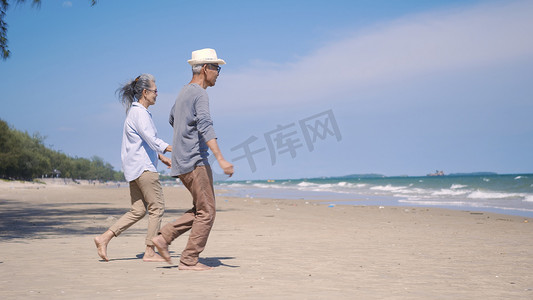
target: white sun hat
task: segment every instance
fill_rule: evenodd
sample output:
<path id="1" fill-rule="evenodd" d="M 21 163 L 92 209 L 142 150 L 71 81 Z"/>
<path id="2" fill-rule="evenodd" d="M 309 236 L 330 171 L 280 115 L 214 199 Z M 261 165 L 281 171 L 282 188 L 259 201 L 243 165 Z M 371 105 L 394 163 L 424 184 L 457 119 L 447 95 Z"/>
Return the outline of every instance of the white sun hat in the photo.
<path id="1" fill-rule="evenodd" d="M 204 64 L 208 63 L 222 65 L 226 64 L 224 60 L 218 58 L 215 50 L 210 48 L 204 48 L 206 49 L 202 49 L 194 51 L 192 53 L 191 59 L 187 61 L 191 66 L 199 64 Z"/>

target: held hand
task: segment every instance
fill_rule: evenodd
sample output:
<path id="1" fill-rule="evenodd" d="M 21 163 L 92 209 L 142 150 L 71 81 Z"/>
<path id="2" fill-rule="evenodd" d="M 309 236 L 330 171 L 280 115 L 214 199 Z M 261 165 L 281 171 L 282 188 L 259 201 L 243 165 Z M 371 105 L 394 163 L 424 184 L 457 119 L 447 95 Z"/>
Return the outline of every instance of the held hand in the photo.
<path id="1" fill-rule="evenodd" d="M 165 152 L 165 153 L 168 152 L 172 152 L 172 145 L 170 145 L 166 147 Z"/>
<path id="2" fill-rule="evenodd" d="M 171 168 L 171 159 L 166 157 L 167 156 L 159 155 L 159 159 L 160 159 L 162 163 L 168 166 L 168 168 Z"/>
<path id="3" fill-rule="evenodd" d="M 226 175 L 229 175 L 230 178 L 233 175 L 234 171 L 233 165 L 224 159 L 218 161 L 220 166 Z"/>

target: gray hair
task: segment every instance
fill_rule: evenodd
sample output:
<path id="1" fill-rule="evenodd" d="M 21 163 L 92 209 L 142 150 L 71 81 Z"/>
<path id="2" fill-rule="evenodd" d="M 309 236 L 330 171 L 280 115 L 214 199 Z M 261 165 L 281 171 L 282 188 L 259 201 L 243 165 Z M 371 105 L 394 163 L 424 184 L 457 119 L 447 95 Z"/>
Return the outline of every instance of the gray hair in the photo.
<path id="1" fill-rule="evenodd" d="M 140 98 L 144 89 L 151 89 L 151 83 L 156 81 L 154 76 L 150 74 L 142 74 L 134 79 L 129 81 L 117 89 L 116 94 L 117 92 L 120 102 L 126 107 L 126 111 L 128 111 L 132 104 L 134 102 Z"/>
<path id="2" fill-rule="evenodd" d="M 204 64 L 196 64 L 192 66 L 192 72 L 195 76 L 196 75 L 201 73 L 201 70 Z"/>

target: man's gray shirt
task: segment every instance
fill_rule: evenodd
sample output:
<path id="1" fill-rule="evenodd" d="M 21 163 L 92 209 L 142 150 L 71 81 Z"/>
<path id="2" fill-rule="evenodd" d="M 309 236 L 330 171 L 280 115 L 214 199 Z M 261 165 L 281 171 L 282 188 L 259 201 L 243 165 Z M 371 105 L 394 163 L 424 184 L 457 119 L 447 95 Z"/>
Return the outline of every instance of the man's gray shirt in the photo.
<path id="1" fill-rule="evenodd" d="M 173 126 L 174 131 L 173 136 L 173 146 L 171 156 L 172 161 L 171 176 L 176 176 L 188 173 L 194 170 L 195 167 L 201 165 L 207 165 L 208 149 L 206 142 L 216 137 L 212 121 L 209 110 L 209 98 L 206 90 L 197 84 L 188 84 L 182 88 L 170 113 L 169 123 Z"/>

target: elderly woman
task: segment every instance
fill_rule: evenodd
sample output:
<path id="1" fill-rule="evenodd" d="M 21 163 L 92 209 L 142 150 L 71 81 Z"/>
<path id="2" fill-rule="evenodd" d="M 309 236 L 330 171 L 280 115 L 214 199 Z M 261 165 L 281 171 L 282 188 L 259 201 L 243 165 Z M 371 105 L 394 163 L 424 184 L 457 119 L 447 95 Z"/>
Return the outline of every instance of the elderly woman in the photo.
<path id="1" fill-rule="evenodd" d="M 157 132 L 147 107 L 155 104 L 157 96 L 157 89 L 154 76 L 147 74 L 143 74 L 128 82 L 117 90 L 120 99 L 126 108 L 127 116 L 124 124 L 121 155 L 125 179 L 129 182 L 131 201 L 131 209 L 104 233 L 94 239 L 99 255 L 103 260 L 108 261 L 107 252 L 107 246 L 112 238 L 118 236 L 132 225 L 143 218 L 148 210 L 149 215 L 148 230 L 145 241 L 146 249 L 143 257 L 143 261 L 166 261 L 154 251 L 153 239 L 159 231 L 164 210 L 164 202 L 162 189 L 156 167 L 159 158 L 162 162 L 170 167 L 171 160 L 161 154 L 172 150 L 172 146 L 157 137 Z"/>

